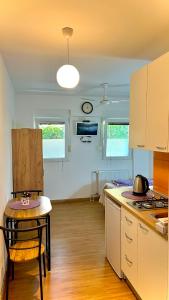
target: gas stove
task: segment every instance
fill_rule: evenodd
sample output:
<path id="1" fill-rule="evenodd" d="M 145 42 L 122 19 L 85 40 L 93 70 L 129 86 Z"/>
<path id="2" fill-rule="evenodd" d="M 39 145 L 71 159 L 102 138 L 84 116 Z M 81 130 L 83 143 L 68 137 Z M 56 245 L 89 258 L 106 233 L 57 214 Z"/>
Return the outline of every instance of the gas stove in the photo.
<path id="1" fill-rule="evenodd" d="M 129 205 L 136 209 L 141 210 L 160 209 L 158 208 L 168 208 L 168 199 L 164 197 L 156 198 L 157 197 L 153 197 L 146 200 L 142 200 L 134 201 L 127 202 Z"/>

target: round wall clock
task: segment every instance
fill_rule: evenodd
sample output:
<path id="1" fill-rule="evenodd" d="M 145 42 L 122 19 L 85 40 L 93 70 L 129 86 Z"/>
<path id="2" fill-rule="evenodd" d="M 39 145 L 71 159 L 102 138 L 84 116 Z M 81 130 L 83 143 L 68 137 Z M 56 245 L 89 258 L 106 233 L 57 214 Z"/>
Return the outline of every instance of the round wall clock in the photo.
<path id="1" fill-rule="evenodd" d="M 92 103 L 88 102 L 84 102 L 81 107 L 82 111 L 86 114 L 90 114 L 93 110 L 93 106 Z"/>

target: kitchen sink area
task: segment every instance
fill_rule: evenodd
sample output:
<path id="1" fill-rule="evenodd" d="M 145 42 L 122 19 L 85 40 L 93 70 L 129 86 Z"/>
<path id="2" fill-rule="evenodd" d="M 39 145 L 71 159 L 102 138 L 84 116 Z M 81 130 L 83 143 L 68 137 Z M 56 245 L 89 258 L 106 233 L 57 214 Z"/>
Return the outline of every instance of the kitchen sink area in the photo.
<path id="1" fill-rule="evenodd" d="M 165 212 L 155 213 L 151 214 L 151 216 L 157 220 L 163 218 L 168 218 L 168 213 L 166 210 Z"/>
<path id="2" fill-rule="evenodd" d="M 137 214 L 139 218 L 143 218 L 148 221 L 148 219 L 153 221 L 151 225 L 153 225 L 154 229 L 167 238 L 168 238 L 168 198 L 165 197 L 157 194 L 158 195 L 153 195 L 153 197 L 145 199 L 136 200 L 127 202 L 128 205 L 138 212 Z"/>

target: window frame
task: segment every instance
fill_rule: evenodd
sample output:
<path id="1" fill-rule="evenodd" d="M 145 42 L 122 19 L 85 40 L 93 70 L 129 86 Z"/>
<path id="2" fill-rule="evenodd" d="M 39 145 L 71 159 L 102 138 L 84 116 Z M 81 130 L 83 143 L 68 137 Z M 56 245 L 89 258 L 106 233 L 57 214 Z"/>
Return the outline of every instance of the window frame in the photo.
<path id="1" fill-rule="evenodd" d="M 131 159 L 132 155 L 132 152 L 130 148 L 129 147 L 129 142 L 128 145 L 128 150 L 129 148 L 128 155 L 126 156 L 106 156 L 107 140 L 107 125 L 128 125 L 130 131 L 130 125 L 128 120 L 123 121 L 121 120 L 117 120 L 119 121 L 112 119 L 107 119 L 103 121 L 103 127 L 102 125 L 103 135 L 103 159 L 106 160 L 127 160 Z"/>
<path id="2" fill-rule="evenodd" d="M 68 118 L 60 117 L 36 117 L 35 120 L 35 124 L 36 128 L 40 129 L 39 126 L 41 124 L 65 124 L 65 157 L 61 158 L 56 158 L 58 157 L 52 158 L 44 158 L 43 156 L 43 160 L 48 162 L 59 161 L 68 161 L 69 159 L 69 151 L 68 153 L 69 145 L 69 135 L 70 137 L 69 130 L 69 123 L 67 119 Z M 42 138 L 42 146 L 43 144 L 43 136 Z"/>

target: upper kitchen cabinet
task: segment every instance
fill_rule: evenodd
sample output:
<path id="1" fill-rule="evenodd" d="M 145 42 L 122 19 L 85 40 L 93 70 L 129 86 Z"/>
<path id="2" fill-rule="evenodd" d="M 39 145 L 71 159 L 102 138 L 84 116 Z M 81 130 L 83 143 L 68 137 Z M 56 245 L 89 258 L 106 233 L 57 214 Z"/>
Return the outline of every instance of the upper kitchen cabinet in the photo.
<path id="1" fill-rule="evenodd" d="M 168 124 L 169 100 L 169 52 L 154 61 L 148 65 L 148 80 L 147 103 L 147 144 L 149 149 L 155 151 L 160 151 L 164 152 L 168 151 L 168 139 L 169 135 Z"/>
<path id="2" fill-rule="evenodd" d="M 130 125 L 130 147 L 135 148 L 141 148 L 160 152 L 168 152 L 169 150 L 168 144 L 169 134 L 168 120 L 169 104 L 169 53 L 167 53 L 160 57 L 133 74 L 131 81 Z"/>
<path id="3" fill-rule="evenodd" d="M 130 135 L 129 139 L 130 147 L 135 148 L 146 148 L 146 119 L 147 87 L 147 65 L 142 68 L 133 74 L 131 79 L 130 98 Z"/>

